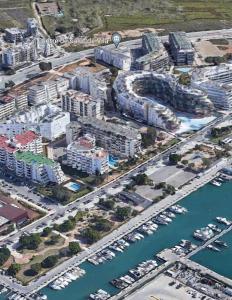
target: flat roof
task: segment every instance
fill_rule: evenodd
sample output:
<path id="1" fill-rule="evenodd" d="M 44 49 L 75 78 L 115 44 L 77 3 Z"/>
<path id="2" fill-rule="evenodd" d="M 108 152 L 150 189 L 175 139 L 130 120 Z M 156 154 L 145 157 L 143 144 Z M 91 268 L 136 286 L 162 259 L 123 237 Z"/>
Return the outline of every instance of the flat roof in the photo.
<path id="1" fill-rule="evenodd" d="M 55 162 L 52 160 L 48 158 L 43 155 L 39 154 L 35 154 L 29 151 L 24 152 L 18 151 L 15 155 L 17 160 L 21 160 L 25 162 L 26 163 L 30 164 L 47 165 L 51 165 L 49 166 L 55 165 Z"/>

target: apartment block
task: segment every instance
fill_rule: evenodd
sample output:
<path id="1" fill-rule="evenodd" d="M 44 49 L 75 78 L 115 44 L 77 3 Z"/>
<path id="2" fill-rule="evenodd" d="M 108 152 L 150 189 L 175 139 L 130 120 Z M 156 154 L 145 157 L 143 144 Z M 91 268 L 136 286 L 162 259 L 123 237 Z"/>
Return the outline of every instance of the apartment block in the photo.
<path id="1" fill-rule="evenodd" d="M 85 172 L 89 174 L 103 174 L 109 172 L 109 156 L 107 151 L 100 147 L 96 147 L 95 138 L 87 134 L 79 138 L 74 142 L 68 145 L 67 150 L 67 164 L 76 169 Z"/>
<path id="2" fill-rule="evenodd" d="M 97 144 L 101 147 L 107 150 L 109 153 L 119 157 L 133 157 L 141 151 L 141 135 L 138 130 L 130 127 L 108 122 L 94 118 L 85 118 L 81 117 L 83 118 L 78 118 L 78 120 L 82 126 L 83 134 L 90 134 L 95 136 Z"/>

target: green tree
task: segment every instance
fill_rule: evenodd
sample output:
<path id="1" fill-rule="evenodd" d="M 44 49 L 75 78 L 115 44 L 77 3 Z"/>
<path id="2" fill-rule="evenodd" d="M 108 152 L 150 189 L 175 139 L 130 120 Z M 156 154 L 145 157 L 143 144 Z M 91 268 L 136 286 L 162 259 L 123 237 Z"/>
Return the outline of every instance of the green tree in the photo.
<path id="1" fill-rule="evenodd" d="M 32 271 L 35 275 L 39 273 L 41 271 L 42 267 L 40 263 L 35 263 L 31 265 L 31 269 Z"/>
<path id="2" fill-rule="evenodd" d="M 97 220 L 93 227 L 95 229 L 98 231 L 102 231 L 105 232 L 110 231 L 112 227 L 112 223 L 109 220 L 101 218 Z"/>
<path id="3" fill-rule="evenodd" d="M 135 176 L 134 175 L 133 180 L 134 180 L 136 185 L 147 185 L 149 183 L 149 179 L 147 175 L 145 174 L 139 174 Z"/>
<path id="4" fill-rule="evenodd" d="M 39 233 L 34 233 L 30 235 L 22 235 L 19 240 L 19 242 L 22 248 L 24 249 L 33 250 L 37 249 L 41 242 L 42 241 Z"/>
<path id="5" fill-rule="evenodd" d="M 128 205 L 127 207 L 117 207 L 115 214 L 116 218 L 120 221 L 123 221 L 129 218 L 131 214 L 131 209 Z"/>
<path id="6" fill-rule="evenodd" d="M 157 136 L 157 132 L 155 128 L 151 127 L 148 127 L 147 131 L 146 133 L 142 133 L 142 143 L 145 148 L 149 147 L 149 146 L 153 145 L 156 140 Z"/>
<path id="7" fill-rule="evenodd" d="M 9 259 L 11 254 L 10 250 L 6 247 L 1 247 L 0 250 L 0 266 L 1 266 Z"/>
<path id="8" fill-rule="evenodd" d="M 79 243 L 77 242 L 70 242 L 69 245 L 69 251 L 71 255 L 75 255 L 80 252 L 81 252 L 81 248 Z"/>
<path id="9" fill-rule="evenodd" d="M 50 227 L 45 227 L 43 230 L 42 234 L 41 235 L 41 236 L 46 237 L 52 232 L 52 228 Z"/>
<path id="10" fill-rule="evenodd" d="M 175 153 L 171 153 L 169 156 L 169 162 L 172 164 L 177 164 L 181 159 L 181 155 Z"/>
<path id="11" fill-rule="evenodd" d="M 66 232 L 70 231 L 74 229 L 76 225 L 76 221 L 75 218 L 69 218 L 69 219 L 64 221 L 60 226 L 59 224 L 58 230 L 61 232 Z"/>
<path id="12" fill-rule="evenodd" d="M 51 268 L 55 266 L 57 264 L 58 260 L 58 256 L 56 255 L 52 255 L 50 256 L 49 256 L 42 261 L 41 266 L 44 268 Z"/>
<path id="13" fill-rule="evenodd" d="M 21 269 L 21 265 L 16 263 L 12 263 L 14 264 L 11 264 L 7 271 L 8 275 L 13 276 L 15 276 Z"/>
<path id="14" fill-rule="evenodd" d="M 105 200 L 101 198 L 99 201 L 99 205 L 108 210 L 112 210 L 114 208 L 115 204 L 114 200 L 108 199 L 110 200 Z"/>
<path id="15" fill-rule="evenodd" d="M 83 231 L 82 236 L 87 240 L 89 244 L 95 243 L 97 241 L 101 238 L 101 236 L 99 232 L 90 227 L 87 228 Z"/>

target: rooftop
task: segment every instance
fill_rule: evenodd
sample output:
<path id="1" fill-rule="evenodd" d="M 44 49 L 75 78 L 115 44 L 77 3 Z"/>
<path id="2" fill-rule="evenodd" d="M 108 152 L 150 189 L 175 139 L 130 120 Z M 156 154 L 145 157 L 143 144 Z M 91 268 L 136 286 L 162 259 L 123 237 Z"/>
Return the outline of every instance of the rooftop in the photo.
<path id="1" fill-rule="evenodd" d="M 55 162 L 53 160 L 49 159 L 43 155 L 39 154 L 33 154 L 33 153 L 28 151 L 24 152 L 20 152 L 20 151 L 16 153 L 16 159 L 19 160 L 24 161 L 26 163 L 30 164 L 47 165 L 51 165 L 49 166 L 55 165 Z"/>
<path id="2" fill-rule="evenodd" d="M 174 39 L 179 49 L 188 50 L 188 49 L 192 49 L 192 46 L 190 42 L 187 37 L 186 33 L 181 31 L 177 32 L 173 32 L 169 34 L 174 38 Z"/>

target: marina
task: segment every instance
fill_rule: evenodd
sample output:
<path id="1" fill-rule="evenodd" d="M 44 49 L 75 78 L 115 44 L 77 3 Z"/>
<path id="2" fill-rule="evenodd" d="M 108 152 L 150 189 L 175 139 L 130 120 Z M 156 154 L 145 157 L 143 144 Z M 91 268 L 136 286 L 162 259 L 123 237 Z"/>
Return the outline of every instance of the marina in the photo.
<path id="1" fill-rule="evenodd" d="M 232 187 L 232 182 L 225 182 L 219 187 L 208 184 L 180 201 L 179 205 L 185 209 L 180 213 L 174 208 L 175 217 L 169 215 L 170 222 L 165 226 L 158 225 L 158 227 L 152 234 L 140 233 L 141 224 L 137 229 L 118 241 L 112 243 L 108 249 L 115 253 L 114 258 L 96 266 L 88 262 L 81 263 L 80 268 L 85 270 L 86 274 L 82 277 L 69 283 L 66 288 L 59 290 L 54 290 L 48 287 L 43 289 L 42 293 L 48 296 L 48 299 L 61 300 L 65 298 L 81 300 L 88 299 L 89 295 L 97 292 L 100 288 L 112 295 L 118 294 L 118 290 L 108 282 L 126 275 L 130 269 L 134 269 L 137 265 L 145 261 L 153 259 L 156 254 L 166 248 L 171 248 L 181 243 L 186 246 L 190 242 L 189 247 L 194 245 L 200 246 L 202 241 L 196 240 L 192 235 L 197 228 L 203 228 L 207 226 L 216 234 L 227 227 L 232 217 L 232 203 L 229 201 Z M 193 256 L 193 259 L 200 257 L 200 263 L 204 265 L 204 261 L 201 256 L 208 252 L 210 258 L 217 254 L 217 261 L 230 253 L 230 249 L 232 245 L 232 235 L 230 232 L 225 236 L 218 238 L 213 242 L 213 246 L 221 250 L 220 252 L 209 249 L 205 249 Z M 220 273 L 222 268 L 217 269 L 218 264 L 213 260 L 210 265 L 211 269 Z M 225 260 L 227 277 L 232 278 L 232 269 L 227 265 Z M 154 217 L 148 225 L 147 221 L 145 226 L 155 224 Z M 168 216 L 163 212 L 159 215 L 163 219 Z M 0 300 L 5 299 L 3 295 L 0 295 Z M 221 240 L 218 245 L 216 240 Z M 224 238 L 230 235 L 230 239 Z M 216 264 L 216 268 L 212 267 Z M 224 262 L 221 262 L 222 267 Z"/>

